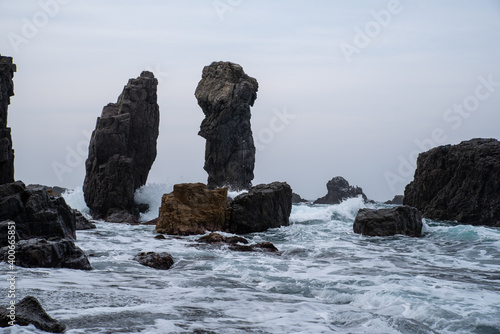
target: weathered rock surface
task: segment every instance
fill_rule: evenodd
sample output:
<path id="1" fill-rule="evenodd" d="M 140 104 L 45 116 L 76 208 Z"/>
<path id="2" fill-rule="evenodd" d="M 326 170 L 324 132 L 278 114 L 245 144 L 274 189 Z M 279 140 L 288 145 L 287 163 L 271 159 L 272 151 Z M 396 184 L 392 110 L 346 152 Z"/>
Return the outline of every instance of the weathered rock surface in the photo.
<path id="1" fill-rule="evenodd" d="M 495 226 L 500 228 L 500 141 L 493 139 L 474 139 L 455 145 L 448 145 L 437 147 L 419 155 L 414 180 L 406 187 L 405 192 L 404 204 L 413 206 L 419 209 L 426 218 L 442 220 L 455 220 L 465 224 Z"/>
<path id="2" fill-rule="evenodd" d="M 228 228 L 229 232 L 239 234 L 265 231 L 270 228 L 276 228 L 282 226 L 288 226 L 292 205 L 292 189 L 287 183 L 281 182 L 274 182 L 270 184 L 263 184 L 252 187 L 248 192 L 235 197 L 231 204 L 229 224 Z"/>
<path id="3" fill-rule="evenodd" d="M 388 201 L 384 202 L 384 204 L 397 205 L 401 205 L 403 204 L 404 196 L 402 195 L 395 195 L 393 199 Z"/>
<path id="4" fill-rule="evenodd" d="M 382 209 L 372 209 L 364 208 L 360 209 L 355 219 L 353 226 L 354 233 L 370 236 L 393 236 L 391 235 L 401 234 L 413 237 L 420 237 L 422 229 L 422 216 L 418 209 L 408 206 L 399 206 L 394 208 Z"/>
<path id="5" fill-rule="evenodd" d="M 35 267 L 54 268 L 64 268 L 88 270 L 92 269 L 87 257 L 83 251 L 74 244 L 73 240 L 63 239 L 44 239 L 34 238 L 27 240 L 19 240 L 16 244 L 15 264 L 22 267 L 35 268 Z M 0 258 L 7 262 L 8 254 L 8 249 L 5 247 L 0 249 Z"/>
<path id="6" fill-rule="evenodd" d="M 220 188 L 211 190 L 205 185 L 201 183 L 190 184 L 186 183 L 174 185 L 173 193 L 163 195 L 158 220 L 156 227 L 156 232 L 161 233 L 179 235 L 203 234 L 207 231 L 220 231 L 224 229 L 226 218 L 226 214 L 227 188 Z"/>
<path id="7" fill-rule="evenodd" d="M 134 191 L 146 183 L 148 174 L 157 154 L 156 143 L 159 132 L 159 107 L 157 103 L 157 80 L 151 72 L 144 71 L 137 79 L 130 79 L 116 103 L 111 103 L 104 107 L 101 116 L 97 120 L 96 128 L 92 134 L 89 147 L 89 154 L 86 164 L 86 175 L 83 188 L 85 200 L 93 216 L 106 219 L 111 209 L 124 211 L 136 216 L 139 214 L 134 201 Z"/>
<path id="8" fill-rule="evenodd" d="M 77 210 L 74 210 L 75 214 L 76 230 L 82 230 L 95 229 L 96 227 L 96 225 L 85 218 L 82 213 Z"/>
<path id="9" fill-rule="evenodd" d="M 14 182 L 14 153 L 12 146 L 11 129 L 7 127 L 8 107 L 10 103 L 10 97 L 14 95 L 14 89 L 13 80 L 14 72 L 16 72 L 16 66 L 13 62 L 12 58 L 3 56 L 0 55 L 0 184 L 10 183 Z"/>
<path id="10" fill-rule="evenodd" d="M 254 176 L 253 172 L 255 161 L 255 150 L 250 121 L 251 116 L 250 109 L 257 97 L 258 83 L 255 79 L 245 74 L 241 66 L 230 62 L 215 62 L 203 69 L 202 78 L 197 87 L 195 94 L 199 105 L 202 109 L 205 116 L 200 128 L 199 135 L 206 139 L 205 163 L 204 168 L 208 174 L 208 188 L 228 187 L 232 190 L 249 189 Z"/>
<path id="11" fill-rule="evenodd" d="M 145 266 L 151 267 L 157 269 L 164 270 L 168 270 L 175 263 L 171 255 L 165 252 L 160 253 L 150 252 L 141 252 L 134 257 L 134 260 Z"/>
<path id="12" fill-rule="evenodd" d="M 64 333 L 66 326 L 62 324 L 58 321 L 50 317 L 43 308 L 38 300 L 32 296 L 27 296 L 19 302 L 15 304 L 15 324 L 21 326 L 27 326 L 32 324 L 37 328 L 44 331 L 54 333 Z M 9 322 L 11 321 L 9 305 L 0 306 L 0 327 L 6 327 L 10 326 Z"/>
<path id="13" fill-rule="evenodd" d="M 295 193 L 292 193 L 292 203 L 294 204 L 305 203 L 309 202 L 306 200 L 301 198 L 301 196 Z"/>
<path id="14" fill-rule="evenodd" d="M 331 179 L 327 184 L 327 189 L 328 191 L 326 196 L 317 199 L 313 204 L 339 204 L 343 201 L 347 199 L 356 197 L 360 195 L 367 203 L 368 199 L 360 187 L 356 187 L 350 186 L 348 182 L 342 177 L 338 176 Z"/>

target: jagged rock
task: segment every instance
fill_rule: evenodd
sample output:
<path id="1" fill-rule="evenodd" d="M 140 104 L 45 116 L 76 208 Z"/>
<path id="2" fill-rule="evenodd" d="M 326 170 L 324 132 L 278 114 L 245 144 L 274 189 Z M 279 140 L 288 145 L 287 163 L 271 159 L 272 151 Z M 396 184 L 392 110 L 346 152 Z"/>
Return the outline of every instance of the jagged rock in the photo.
<path id="1" fill-rule="evenodd" d="M 14 72 L 16 72 L 16 66 L 13 62 L 12 57 L 0 56 L 0 184 L 10 183 L 14 182 L 14 151 L 12 147 L 11 129 L 7 127 L 8 109 L 10 102 L 10 97 L 14 95 L 14 89 L 13 80 Z"/>
<path id="2" fill-rule="evenodd" d="M 245 74 L 241 66 L 230 62 L 215 62 L 203 69 L 202 77 L 195 92 L 195 96 L 205 115 L 198 134 L 206 140 L 205 163 L 204 168 L 208 174 L 208 187 L 212 189 L 218 187 L 228 187 L 232 190 L 249 189 L 254 176 L 253 172 L 255 161 L 255 150 L 250 121 L 251 116 L 250 109 L 257 97 L 258 83 L 255 79 Z"/>
<path id="3" fill-rule="evenodd" d="M 185 183 L 175 185 L 172 193 L 163 195 L 158 220 L 156 227 L 156 232 L 161 233 L 179 235 L 203 234 L 207 231 L 223 230 L 225 222 L 225 218 L 227 195 L 227 188 L 220 188 L 211 190 L 205 185 L 201 183 L 197 183 L 191 184 Z"/>
<path id="4" fill-rule="evenodd" d="M 395 195 L 393 199 L 388 201 L 384 202 L 384 204 L 395 205 L 401 205 L 403 204 L 404 196 L 402 195 Z"/>
<path id="5" fill-rule="evenodd" d="M 295 193 L 292 193 L 292 202 L 293 204 L 304 203 L 309 202 L 306 200 L 301 198 L 301 196 Z"/>
<path id="6" fill-rule="evenodd" d="M 404 204 L 413 206 L 419 209 L 426 218 L 458 221 L 462 223 L 474 225 L 484 225 L 500 227 L 500 141 L 493 139 L 473 139 L 468 141 L 464 141 L 457 145 L 447 145 L 434 148 L 419 155 L 414 179 L 405 189 Z"/>
<path id="7" fill-rule="evenodd" d="M 82 230 L 95 229 L 96 227 L 96 225 L 85 218 L 82 213 L 77 210 L 74 210 L 75 214 L 76 224 L 76 230 Z"/>
<path id="8" fill-rule="evenodd" d="M 349 198 L 353 198 L 361 195 L 365 202 L 369 201 L 366 196 L 360 187 L 356 187 L 350 186 L 348 182 L 342 177 L 338 176 L 331 179 L 327 184 L 327 189 L 328 191 L 326 196 L 317 199 L 313 204 L 339 204 L 343 201 Z"/>
<path id="9" fill-rule="evenodd" d="M 30 184 L 26 186 L 27 189 L 40 188 L 45 188 L 49 194 L 49 195 L 54 196 L 62 196 L 63 193 L 67 191 L 67 189 L 62 187 L 54 186 L 53 187 L 37 184 Z"/>
<path id="10" fill-rule="evenodd" d="M 231 203 L 231 214 L 228 228 L 229 232 L 239 234 L 265 231 L 270 228 L 274 228 L 282 226 L 288 226 L 292 205 L 292 188 L 286 183 L 278 182 L 274 182 L 270 184 L 262 184 L 251 188 L 248 192 L 237 196 Z"/>
<path id="11" fill-rule="evenodd" d="M 196 241 L 201 242 L 213 244 L 221 243 L 234 244 L 238 243 L 249 244 L 248 240 L 242 237 L 238 236 L 225 237 L 217 233 L 213 232 L 209 234 L 198 239 Z"/>
<path id="12" fill-rule="evenodd" d="M 244 245 L 234 244 L 230 246 L 229 247 L 230 250 L 246 252 L 256 251 L 267 252 L 279 252 L 279 251 L 272 243 L 268 242 L 261 242 L 263 243 L 259 243 L 250 245 Z"/>
<path id="13" fill-rule="evenodd" d="M 50 317 L 43 308 L 38 300 L 32 296 L 27 296 L 17 303 L 13 305 L 0 306 L 0 327 L 6 327 L 10 326 L 9 322 L 15 319 L 15 324 L 21 326 L 28 326 L 32 324 L 37 328 L 44 331 L 54 333 L 64 333 L 66 326 L 62 324 L 58 321 Z"/>
<path id="14" fill-rule="evenodd" d="M 134 257 L 134 260 L 145 266 L 151 267 L 156 269 L 165 270 L 169 269 L 174 263 L 174 261 L 171 255 L 165 252 L 160 253 L 150 252 L 144 253 L 146 252 L 141 252 Z"/>
<path id="15" fill-rule="evenodd" d="M 393 236 L 391 235 L 401 234 L 413 237 L 420 237 L 422 229 L 422 216 L 418 209 L 408 206 L 399 206 L 394 208 L 382 209 L 372 209 L 364 208 L 360 209 L 355 219 L 353 226 L 354 233 L 370 236 Z"/>
<path id="16" fill-rule="evenodd" d="M 111 209 L 116 214 L 117 210 L 130 213 L 137 217 L 139 213 L 134 202 L 134 191 L 146 183 L 148 173 L 157 155 L 156 143 L 159 132 L 159 107 L 157 103 L 157 80 L 151 72 L 144 71 L 137 79 L 130 79 L 116 103 L 111 103 L 104 107 L 101 116 L 97 120 L 96 128 L 92 134 L 89 147 L 89 156 L 86 162 L 86 175 L 83 188 L 85 200 L 93 216 L 106 219 Z"/>
<path id="17" fill-rule="evenodd" d="M 45 239 L 34 238 L 27 240 L 21 240 L 16 243 L 15 265 L 31 268 L 39 267 L 50 268 L 64 268 L 90 270 L 92 268 L 85 254 L 80 248 L 76 246 L 72 240 L 66 239 L 60 239 L 56 240 L 52 239 Z M 4 247 L 0 249 L 0 258 L 7 262 L 8 258 L 8 248 Z"/>
<path id="18" fill-rule="evenodd" d="M 76 219 L 74 210 L 70 208 L 62 197 L 56 197 L 50 196 L 44 187 L 38 188 L 27 189 L 22 181 L 0 185 L 0 221 L 11 220 L 16 223 L 16 229 L 19 239 L 24 240 L 32 238 L 45 238 L 56 237 L 61 238 L 76 239 Z M 7 235 L 3 228 L 0 228 L 0 247 L 7 246 Z"/>

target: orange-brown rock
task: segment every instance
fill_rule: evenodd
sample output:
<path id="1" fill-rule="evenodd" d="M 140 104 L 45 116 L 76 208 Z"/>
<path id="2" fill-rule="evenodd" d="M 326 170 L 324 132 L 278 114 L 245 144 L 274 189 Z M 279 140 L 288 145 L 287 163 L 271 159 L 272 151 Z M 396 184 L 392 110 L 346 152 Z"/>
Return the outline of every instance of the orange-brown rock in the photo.
<path id="1" fill-rule="evenodd" d="M 218 231 L 223 230 L 225 224 L 225 220 L 227 196 L 227 188 L 221 188 L 209 190 L 205 184 L 201 183 L 185 183 L 183 184 L 176 184 L 172 193 L 163 195 L 156 229 L 157 233 L 163 233 L 173 235 L 182 235 L 203 234 L 207 231 Z"/>

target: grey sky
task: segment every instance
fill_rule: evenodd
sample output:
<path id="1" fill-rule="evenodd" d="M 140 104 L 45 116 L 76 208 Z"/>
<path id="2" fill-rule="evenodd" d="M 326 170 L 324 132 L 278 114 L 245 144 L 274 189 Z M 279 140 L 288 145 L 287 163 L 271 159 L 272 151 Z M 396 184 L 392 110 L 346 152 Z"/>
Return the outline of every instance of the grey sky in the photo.
<path id="1" fill-rule="evenodd" d="M 257 152 L 254 184 L 278 180 L 288 182 L 296 192 L 311 200 L 326 194 L 326 182 L 334 176 L 343 175 L 351 184 L 361 186 L 370 199 L 385 200 L 402 192 L 414 173 L 409 167 L 421 141 L 425 147 L 458 142 L 475 137 L 499 137 L 500 113 L 500 85 L 491 82 L 500 82 L 500 2 L 496 0 L 412 1 L 263 1 L 257 0 L 135 1 L 55 0 L 27 1 L 0 0 L 0 53 L 13 57 L 19 69 L 14 78 L 15 92 L 9 111 L 9 124 L 12 128 L 15 152 L 16 178 L 26 182 L 75 187 L 83 183 L 88 136 L 105 104 L 116 101 L 128 79 L 139 75 L 142 70 L 151 70 L 160 81 L 158 91 L 161 119 L 158 155 L 150 174 L 149 182 L 207 182 L 203 167 L 205 140 L 197 135 L 203 115 L 193 95 L 203 67 L 221 59 L 241 64 L 247 74 L 259 81 L 258 97 L 252 111 L 252 125 L 255 141 L 261 147 Z"/>

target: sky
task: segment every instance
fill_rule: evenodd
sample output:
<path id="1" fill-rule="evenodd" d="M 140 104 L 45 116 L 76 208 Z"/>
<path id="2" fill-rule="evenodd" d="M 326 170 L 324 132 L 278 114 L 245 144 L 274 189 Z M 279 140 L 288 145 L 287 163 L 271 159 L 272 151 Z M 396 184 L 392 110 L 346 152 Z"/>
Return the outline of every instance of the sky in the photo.
<path id="1" fill-rule="evenodd" d="M 325 195 L 327 180 L 342 175 L 352 185 L 359 185 L 370 199 L 384 201 L 404 192 L 404 187 L 412 180 L 418 153 L 439 145 L 452 144 L 478 137 L 500 139 L 500 0 L 432 0 L 349 1 L 177 0 L 112 1 L 82 0 L 0 0 L 0 54 L 13 57 L 18 69 L 14 78 L 15 94 L 11 99 L 8 124 L 11 128 L 15 153 L 15 178 L 26 182 L 75 188 L 83 185 L 89 139 L 104 105 L 116 101 L 128 79 L 138 77 L 143 70 L 152 71 L 159 80 L 160 131 L 157 158 L 150 172 L 148 183 L 206 182 L 208 174 L 203 170 L 205 140 L 197 135 L 204 116 L 193 95 L 204 67 L 214 61 L 229 61 L 240 64 L 247 74 L 257 79 L 260 87 L 252 111 L 252 128 L 257 150 L 253 185 L 286 180 L 301 197 L 312 200 Z"/>

